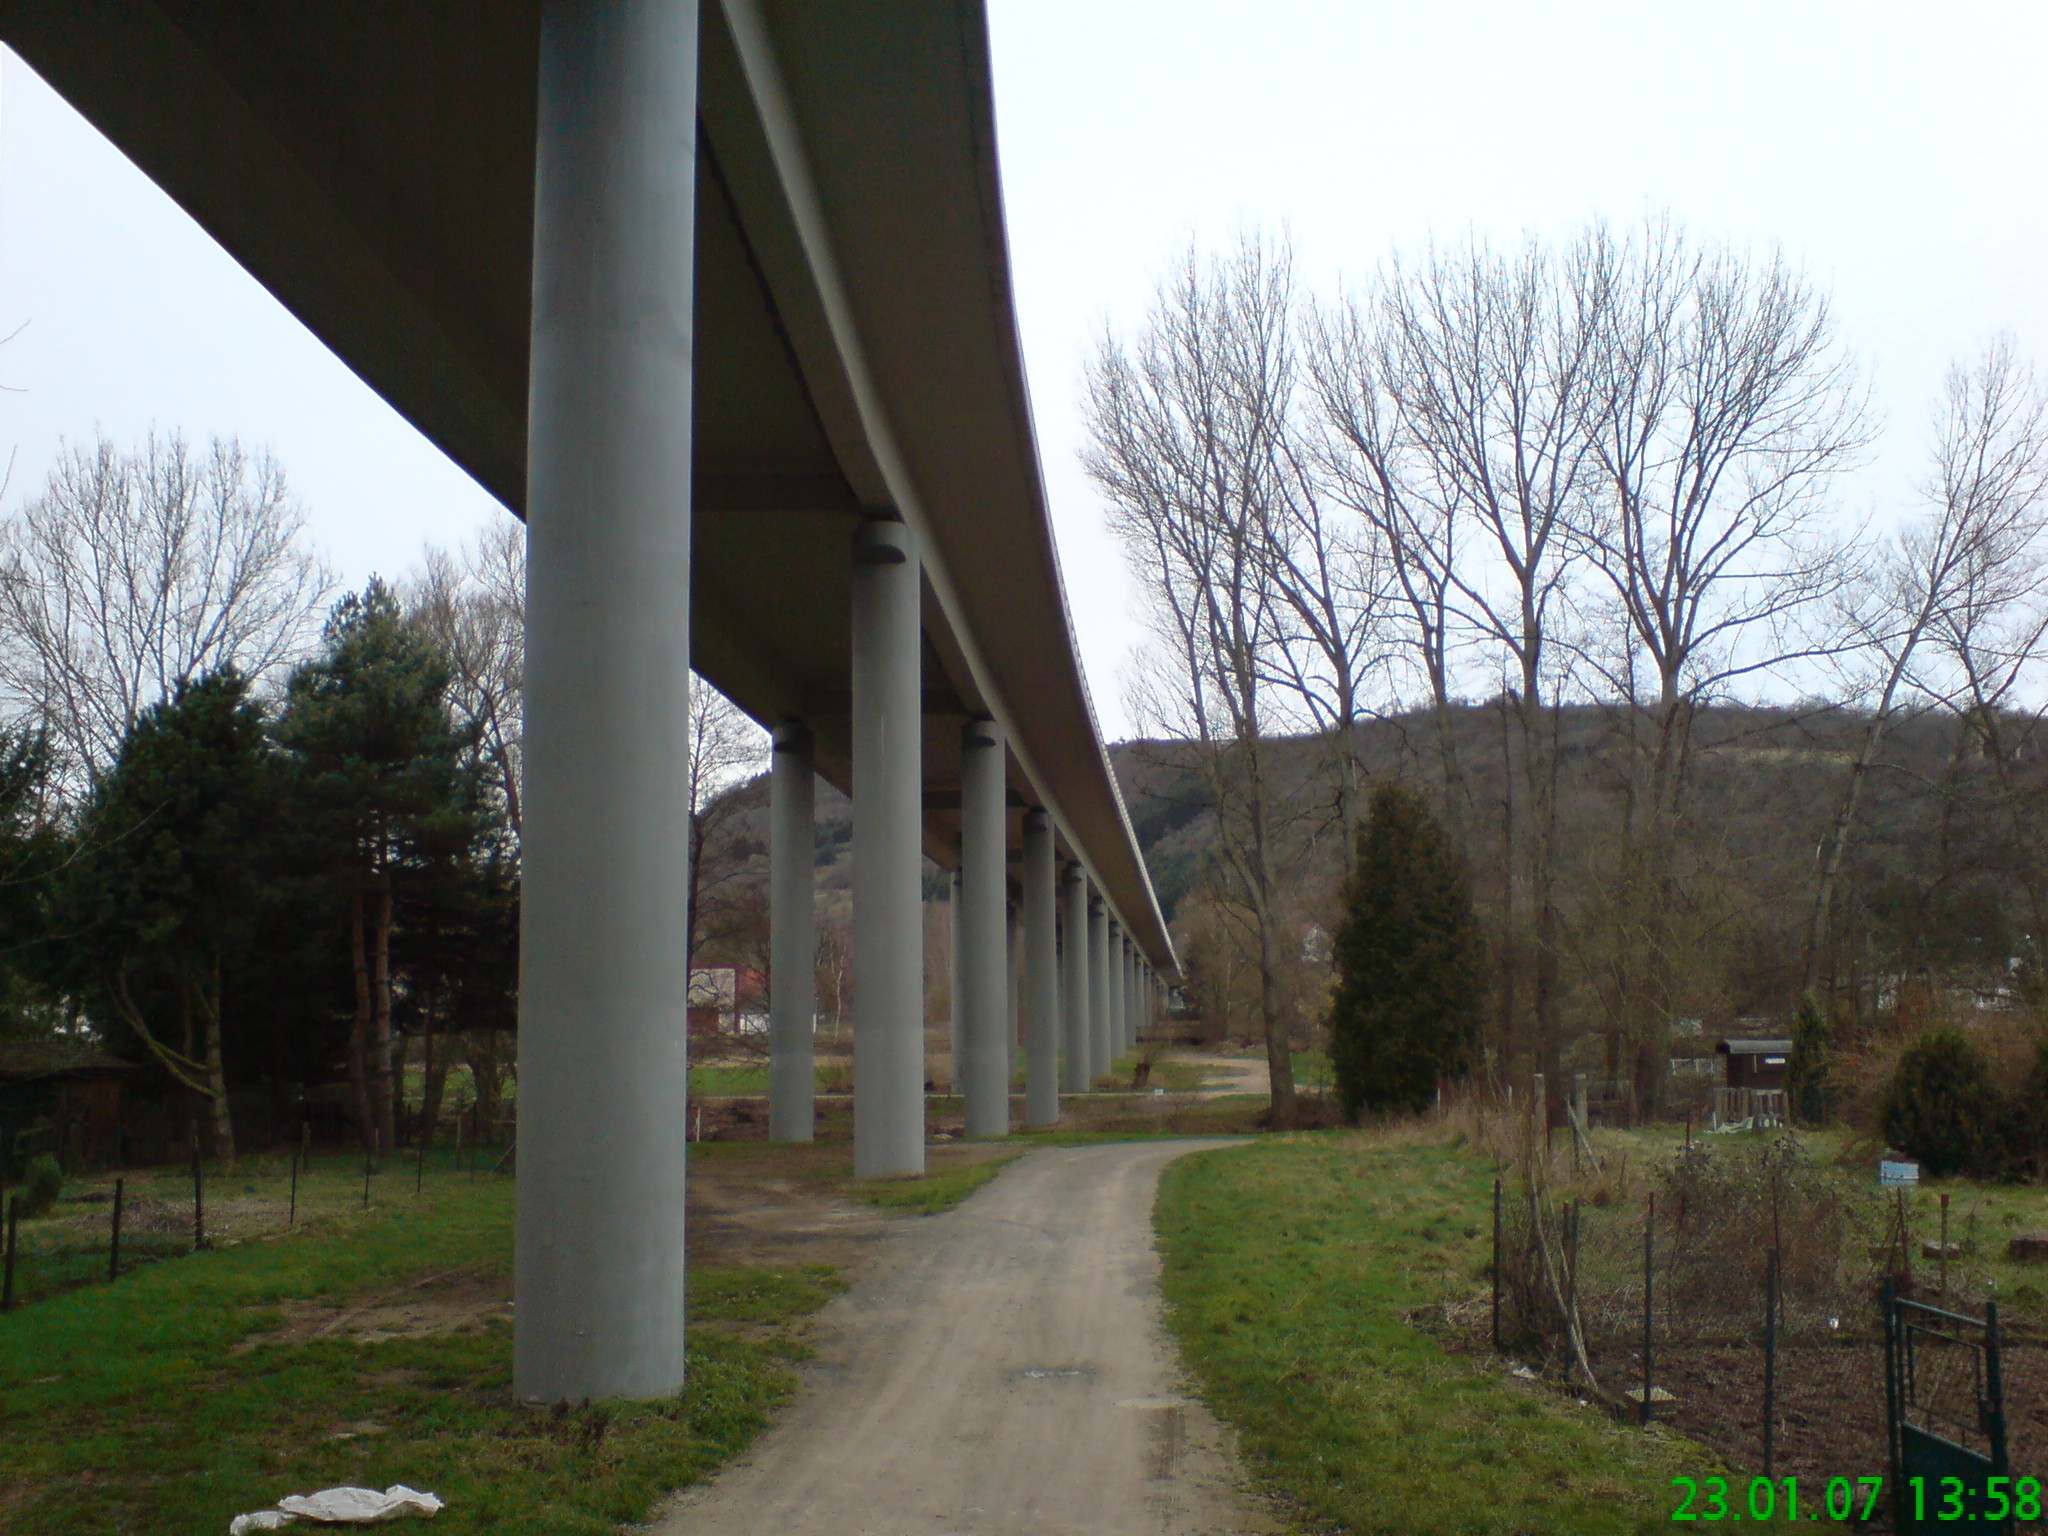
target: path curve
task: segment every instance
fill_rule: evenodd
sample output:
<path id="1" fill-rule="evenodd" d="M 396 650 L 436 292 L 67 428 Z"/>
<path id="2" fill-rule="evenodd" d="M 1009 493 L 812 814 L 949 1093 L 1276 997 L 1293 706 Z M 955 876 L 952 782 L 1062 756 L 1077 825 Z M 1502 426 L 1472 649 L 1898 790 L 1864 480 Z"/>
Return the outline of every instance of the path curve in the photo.
<path id="1" fill-rule="evenodd" d="M 1174 1157 L 1231 1142 L 1192 1141 L 1035 1150 L 953 1212 L 904 1224 L 853 1288 L 821 1311 L 800 1395 L 745 1459 L 675 1499 L 652 1529 L 666 1536 L 1219 1536 L 1275 1529 L 1240 1493 L 1225 1430 L 1188 1392 L 1161 1324 L 1150 1210 L 1160 1171 Z"/>

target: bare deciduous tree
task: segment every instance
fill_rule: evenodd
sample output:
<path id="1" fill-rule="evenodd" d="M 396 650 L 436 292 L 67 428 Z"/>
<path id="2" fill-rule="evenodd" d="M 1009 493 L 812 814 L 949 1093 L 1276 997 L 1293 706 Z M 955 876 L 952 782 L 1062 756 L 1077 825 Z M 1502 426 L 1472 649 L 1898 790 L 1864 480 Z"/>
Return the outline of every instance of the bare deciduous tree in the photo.
<path id="1" fill-rule="evenodd" d="M 1389 389 L 1392 363 L 1378 301 L 1353 299 L 1314 311 L 1310 323 L 1309 369 L 1320 411 L 1313 462 L 1328 493 L 1350 508 L 1370 531 L 1360 540 L 1371 552 L 1363 594 L 1379 612 L 1391 656 L 1405 657 L 1421 680 L 1429 701 L 1447 824 L 1462 847 L 1469 794 L 1451 728 L 1452 673 L 1451 580 L 1459 559 L 1456 499 L 1420 479 L 1430 468 Z"/>
<path id="2" fill-rule="evenodd" d="M 1873 436 L 1855 367 L 1839 346 L 1827 297 L 1775 251 L 1759 259 L 1695 241 L 1669 221 L 1652 221 L 1625 241 L 1596 226 L 1580 239 L 1571 277 L 1596 328 L 1588 428 L 1599 470 L 1581 530 L 1592 565 L 1603 576 L 1627 641 L 1647 661 L 1655 739 L 1649 782 L 1652 813 L 1667 815 L 1682 779 L 1690 708 L 1741 678 L 1782 664 L 1808 648 L 1789 628 L 1796 616 L 1837 587 L 1843 534 L 1821 528 L 1835 476 L 1854 464 Z"/>
<path id="3" fill-rule="evenodd" d="M 1554 711 L 1564 680 L 1557 630 L 1581 564 L 1572 534 L 1594 469 L 1586 419 L 1595 397 L 1596 330 L 1583 295 L 1548 247 L 1533 237 L 1508 255 L 1475 238 L 1451 250 L 1431 248 L 1417 261 L 1394 260 L 1380 291 L 1385 342 L 1384 388 L 1400 413 L 1420 469 L 1406 493 L 1411 501 L 1435 504 L 1432 522 L 1468 530 L 1473 550 L 1443 567 L 1450 621 L 1480 645 L 1507 658 L 1519 685 L 1512 690 L 1528 831 L 1525 885 L 1533 935 L 1534 1053 L 1544 1072 L 1556 1077 L 1560 1049 Z"/>
<path id="4" fill-rule="evenodd" d="M 689 707 L 690 751 L 688 769 L 690 832 L 688 879 L 687 957 L 691 962 L 704 935 L 706 906 L 736 876 L 747 861 L 748 850 L 735 845 L 728 832 L 739 805 L 732 792 L 766 769 L 769 742 L 765 732 L 718 691 L 693 674 Z"/>
<path id="5" fill-rule="evenodd" d="M 1865 781 L 1900 707 L 1913 692 L 1921 646 L 1932 638 L 1965 673 L 1964 687 L 1990 690 L 2003 653 L 2027 658 L 2039 633 L 2016 605 L 2034 595 L 2048 516 L 2048 404 L 2033 370 L 2018 358 L 2009 337 L 1995 339 L 1972 365 L 1951 367 L 1935 418 L 1931 473 L 1923 491 L 1931 510 L 1907 528 L 1844 607 L 1844 623 L 1869 666 L 1856 691 L 1869 701 L 1869 713 L 1823 847 L 1824 858 L 1808 923 L 1803 984 L 1810 993 L 1819 983 L 1833 904 L 1851 842 Z M 2017 619 L 2019 634 L 2005 627 Z"/>
<path id="6" fill-rule="evenodd" d="M 196 454 L 180 436 L 152 436 L 132 454 L 106 440 L 62 453 L 43 492 L 0 525 L 0 684 L 15 707 L 35 714 L 63 754 L 74 781 L 104 772 L 140 711 L 172 695 L 178 685 L 229 664 L 258 682 L 273 679 L 299 656 L 316 632 L 332 580 L 304 542 L 304 514 L 290 495 L 282 468 L 265 452 L 249 452 L 233 439 L 216 439 Z"/>
<path id="7" fill-rule="evenodd" d="M 1285 440 L 1295 384 L 1293 275 L 1289 255 L 1249 237 L 1226 260 L 1205 263 L 1191 248 L 1158 292 L 1143 328 L 1129 346 L 1105 335 L 1089 368 L 1087 413 L 1092 442 L 1084 463 L 1109 500 L 1111 521 L 1147 594 L 1156 647 L 1139 699 L 1141 710 L 1169 734 L 1194 744 L 1218 827 L 1218 861 L 1207 874 L 1218 902 L 1239 926 L 1258 962 L 1262 1020 L 1277 1125 L 1293 1125 L 1296 1115 L 1290 1032 L 1282 995 L 1281 824 L 1288 813 L 1272 782 L 1267 740 L 1279 721 L 1274 692 L 1288 685 L 1283 649 L 1289 621 L 1270 552 L 1290 489 L 1291 453 Z"/>
<path id="8" fill-rule="evenodd" d="M 454 554 L 429 549 L 424 571 L 406 590 L 407 616 L 430 637 L 452 668 L 448 701 L 459 723 L 473 730 L 488 779 L 501 798 L 515 839 L 521 830 L 521 745 L 522 741 L 525 599 L 525 527 L 508 517 L 490 523 L 474 543 Z"/>
<path id="9" fill-rule="evenodd" d="M 1838 345 L 1826 296 L 1774 251 L 1760 258 L 1694 240 L 1669 220 L 1651 220 L 1625 239 L 1596 224 L 1574 245 L 1566 274 L 1594 336 L 1586 429 L 1597 463 L 1576 535 L 1605 589 L 1605 624 L 1619 664 L 1587 648 L 1626 719 L 1628 789 L 1607 886 L 1609 1039 L 1630 1044 L 1637 1105 L 1656 1111 L 1668 1057 L 1666 1031 L 1691 955 L 1685 918 L 1702 892 L 1680 887 L 1677 822 L 1697 709 L 1743 679 L 1813 652 L 1796 622 L 1841 583 L 1843 531 L 1826 526 L 1831 485 L 1870 441 L 1871 432 L 1854 366 Z"/>

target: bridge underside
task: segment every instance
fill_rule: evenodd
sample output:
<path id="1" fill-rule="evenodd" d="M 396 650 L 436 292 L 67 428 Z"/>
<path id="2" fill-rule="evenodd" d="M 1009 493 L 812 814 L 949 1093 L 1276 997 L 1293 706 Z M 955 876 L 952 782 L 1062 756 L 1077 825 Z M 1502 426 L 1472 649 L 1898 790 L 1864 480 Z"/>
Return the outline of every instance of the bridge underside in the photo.
<path id="1" fill-rule="evenodd" d="M 822 775 L 849 788 L 848 540 L 863 510 L 896 509 L 926 534 L 924 677 L 929 850 L 950 865 L 957 857 L 958 732 L 946 723 L 992 712 L 1006 720 L 1013 750 L 1012 848 L 1026 800 L 1053 807 L 1061 856 L 1085 863 L 1155 964 L 1171 955 L 1105 767 L 1076 663 L 1043 501 L 1009 291 L 985 25 L 978 5 L 913 0 L 705 5 L 701 7 L 691 640 L 696 669 L 761 722 L 810 721 Z M 537 0 L 353 0 L 0 0 L 0 35 L 367 381 L 513 511 L 524 514 L 537 78 L 542 9 Z"/>
<path id="2" fill-rule="evenodd" d="M 1011 1125 L 1011 933 L 1021 930 L 1029 1028 L 1028 1118 L 1043 1124 L 1133 1042 L 1150 979 L 1175 960 L 1085 696 L 1046 513 L 1009 287 L 984 16 L 973 0 L 351 0 L 0 0 L 0 34 L 370 384 L 530 525 L 520 1066 L 519 1391 L 540 1398 L 655 1394 L 680 1383 L 682 1294 L 686 679 L 691 666 L 776 734 L 776 1134 L 809 1135 L 810 773 L 853 793 L 857 1171 L 908 1174 L 924 1166 L 921 855 L 960 867 L 963 1052 L 969 1129 L 999 1135 Z"/>

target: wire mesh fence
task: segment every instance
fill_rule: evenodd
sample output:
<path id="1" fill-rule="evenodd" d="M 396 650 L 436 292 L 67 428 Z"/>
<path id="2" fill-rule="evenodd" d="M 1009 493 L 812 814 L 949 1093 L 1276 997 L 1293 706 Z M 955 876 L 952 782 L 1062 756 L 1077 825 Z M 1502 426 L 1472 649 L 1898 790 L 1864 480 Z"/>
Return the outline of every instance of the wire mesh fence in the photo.
<path id="1" fill-rule="evenodd" d="M 1622 1194 L 1601 1183 L 1553 1192 L 1545 1187 L 1541 1156 L 1511 1169 L 1500 1186 L 1494 1327 L 1495 1344 L 1633 1421 L 1663 1421 L 1712 1447 L 1738 1468 L 1820 1490 L 1835 1480 L 1888 1475 L 1884 1288 L 1977 1318 L 1994 1299 L 1974 1232 L 1918 1231 L 1903 1199 L 1859 1190 L 1809 1160 L 1795 1137 L 1698 1140 Z M 1999 1321 L 2006 1431 L 2015 1475 L 2048 1474 L 2048 1331 L 2037 1317 L 2009 1314 Z M 1922 1401 L 1959 1445 L 1982 1439 L 1987 1388 L 1980 1369 L 1960 1350 L 1930 1353 L 1919 1369 Z"/>
<path id="2" fill-rule="evenodd" d="M 503 1167 L 504 1149 L 458 1133 L 451 1122 L 433 1146 L 419 1145 L 374 1159 L 359 1152 L 320 1152 L 305 1148 L 247 1156 L 231 1167 L 193 1161 L 70 1181 L 49 1209 L 37 1209 L 21 1191 L 0 1202 L 0 1311 L 35 1302 L 85 1286 L 106 1283 L 154 1262 L 280 1235 L 313 1220 L 352 1215 L 393 1200 L 491 1177 Z"/>

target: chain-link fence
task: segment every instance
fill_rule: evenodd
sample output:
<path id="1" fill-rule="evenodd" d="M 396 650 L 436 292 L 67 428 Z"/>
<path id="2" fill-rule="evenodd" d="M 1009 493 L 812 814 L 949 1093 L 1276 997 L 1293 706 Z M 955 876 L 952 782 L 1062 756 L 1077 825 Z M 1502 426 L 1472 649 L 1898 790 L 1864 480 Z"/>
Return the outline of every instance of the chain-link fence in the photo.
<path id="1" fill-rule="evenodd" d="M 1576 1192 L 1545 1189 L 1542 1158 L 1509 1169 L 1499 1188 L 1495 1344 L 1631 1420 L 1657 1419 L 1709 1445 L 1738 1467 L 1823 1490 L 1832 1480 L 1887 1477 L 1888 1451 L 1883 1296 L 1887 1279 L 1900 1294 L 1979 1318 L 1993 1299 L 1973 1232 L 1918 1231 L 1904 1199 L 1857 1191 L 1809 1160 L 1793 1137 L 1698 1140 L 1630 1188 L 1582 1178 Z M 2006 1430 L 2014 1475 L 2048 1474 L 2048 1331 L 2037 1317 L 2008 1313 L 2000 1321 Z M 1946 1409 L 1959 1444 L 1981 1435 L 1984 1383 L 1960 1374 Z"/>

